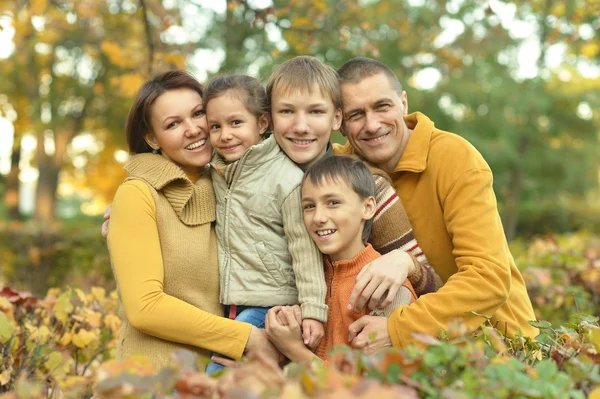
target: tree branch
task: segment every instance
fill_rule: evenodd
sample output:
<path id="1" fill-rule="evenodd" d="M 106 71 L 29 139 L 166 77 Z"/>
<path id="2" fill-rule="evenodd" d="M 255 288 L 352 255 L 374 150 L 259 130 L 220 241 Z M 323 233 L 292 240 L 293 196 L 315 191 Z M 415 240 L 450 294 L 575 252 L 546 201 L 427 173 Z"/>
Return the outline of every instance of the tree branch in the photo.
<path id="1" fill-rule="evenodd" d="M 142 11 L 144 26 L 145 28 L 146 40 L 148 47 L 148 71 L 147 69 L 148 78 L 152 74 L 154 58 L 155 47 L 152 36 L 152 29 L 148 17 L 148 13 L 146 4 L 145 0 L 139 0 L 140 6 Z"/>

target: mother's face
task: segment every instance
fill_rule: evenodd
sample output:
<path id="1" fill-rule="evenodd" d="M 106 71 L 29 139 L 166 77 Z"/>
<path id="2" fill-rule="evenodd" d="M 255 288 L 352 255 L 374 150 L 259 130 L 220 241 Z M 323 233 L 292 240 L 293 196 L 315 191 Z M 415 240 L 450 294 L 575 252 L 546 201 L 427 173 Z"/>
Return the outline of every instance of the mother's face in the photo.
<path id="1" fill-rule="evenodd" d="M 151 122 L 152 132 L 147 134 L 145 138 L 148 144 L 155 150 L 160 149 L 162 155 L 179 166 L 187 173 L 198 174 L 198 169 L 207 165 L 211 158 L 212 150 L 209 139 L 207 122 L 201 96 L 194 90 L 186 88 L 167 91 L 156 99 L 151 111 Z"/>

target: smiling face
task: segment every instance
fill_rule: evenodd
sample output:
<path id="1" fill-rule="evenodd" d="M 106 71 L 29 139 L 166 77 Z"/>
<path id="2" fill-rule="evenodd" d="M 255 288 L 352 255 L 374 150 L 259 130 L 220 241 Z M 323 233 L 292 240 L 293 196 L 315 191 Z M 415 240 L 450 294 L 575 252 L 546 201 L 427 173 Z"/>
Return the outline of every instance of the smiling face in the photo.
<path id="1" fill-rule="evenodd" d="M 323 94 L 319 88 L 315 86 L 307 93 L 300 90 L 289 90 L 285 91 L 278 88 L 273 89 L 271 101 L 271 111 L 273 123 L 273 133 L 279 145 L 291 160 L 304 170 L 313 163 L 318 160 L 325 154 L 332 130 L 339 130 L 341 122 L 341 110 L 335 108 L 332 100 Z"/>
<path id="2" fill-rule="evenodd" d="M 202 99 L 196 91 L 186 88 L 181 88 L 167 91 L 158 97 L 152 106 L 150 119 L 152 132 L 148 133 L 144 138 L 150 147 L 156 150 L 160 150 L 162 155 L 179 166 L 189 175 L 197 175 L 200 171 L 211 159 L 212 149 L 208 140 L 208 129 L 205 114 L 202 103 Z"/>
<path id="3" fill-rule="evenodd" d="M 359 253 L 366 246 L 363 242 L 362 235 L 365 222 L 373 217 L 376 209 L 375 200 L 372 196 L 363 199 L 355 192 L 349 184 L 340 179 L 325 179 L 318 184 L 314 184 L 308 177 L 302 184 L 302 203 L 305 225 L 309 233 L 321 252 L 329 256 L 332 261 L 349 260 Z"/>
<path id="4" fill-rule="evenodd" d="M 206 106 L 208 123 L 210 131 L 210 141 L 216 152 L 220 155 L 228 162 L 233 162 L 240 159 L 248 148 L 260 142 L 268 127 L 269 120 L 267 115 L 263 115 L 258 118 L 247 110 L 243 102 L 236 93 L 229 91 L 210 100 Z"/>
<path id="5" fill-rule="evenodd" d="M 407 115 L 407 102 L 406 91 L 399 94 L 386 75 L 381 73 L 367 77 L 356 83 L 343 83 L 341 87 L 344 111 L 343 132 L 358 155 L 389 173 L 394 170 L 407 144 L 411 132 L 406 125 L 403 118 Z"/>

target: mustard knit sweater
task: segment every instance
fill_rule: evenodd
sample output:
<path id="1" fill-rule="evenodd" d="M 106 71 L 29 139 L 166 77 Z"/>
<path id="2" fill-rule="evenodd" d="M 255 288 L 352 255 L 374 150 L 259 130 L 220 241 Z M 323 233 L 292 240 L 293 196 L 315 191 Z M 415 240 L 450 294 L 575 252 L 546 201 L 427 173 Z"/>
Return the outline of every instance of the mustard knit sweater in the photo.
<path id="1" fill-rule="evenodd" d="M 180 168 L 160 155 L 140 154 L 132 157 L 125 167 L 131 177 L 119 187 L 113 202 L 108 242 L 114 274 L 117 281 L 124 317 L 117 350 L 117 357 L 121 359 L 136 353 L 147 354 L 155 367 L 161 367 L 168 363 L 170 353 L 178 349 L 189 349 L 207 357 L 212 350 L 234 358 L 241 358 L 251 330 L 251 325 L 220 317 L 224 311 L 219 302 L 219 285 L 216 236 L 214 228 L 215 212 L 215 201 L 210 177 L 206 174 L 193 183 Z"/>

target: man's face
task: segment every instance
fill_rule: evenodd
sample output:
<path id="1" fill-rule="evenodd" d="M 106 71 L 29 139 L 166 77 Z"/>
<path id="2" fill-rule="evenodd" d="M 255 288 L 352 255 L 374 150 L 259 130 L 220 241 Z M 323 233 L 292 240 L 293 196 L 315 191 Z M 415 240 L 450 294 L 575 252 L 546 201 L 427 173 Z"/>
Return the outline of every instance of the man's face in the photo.
<path id="1" fill-rule="evenodd" d="M 410 133 L 403 118 L 407 113 L 407 101 L 405 91 L 400 96 L 385 74 L 380 73 L 364 79 L 356 83 L 345 83 L 341 85 L 341 89 L 343 101 L 343 120 L 342 131 L 358 155 L 389 173 L 395 168 L 406 146 Z"/>
<path id="2" fill-rule="evenodd" d="M 316 85 L 309 93 L 304 93 L 299 90 L 284 92 L 278 88 L 273 91 L 271 101 L 271 111 L 274 136 L 279 145 L 289 158 L 304 170 L 321 158 L 325 154 L 332 130 L 340 129 L 341 119 L 341 110 L 336 109 L 331 99 L 323 95 Z"/>

